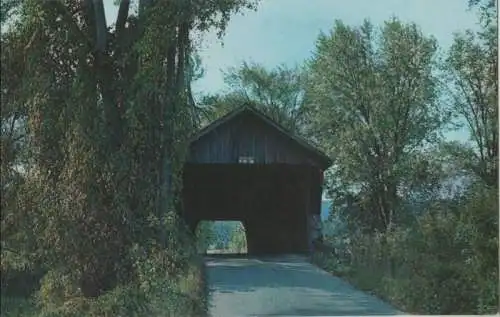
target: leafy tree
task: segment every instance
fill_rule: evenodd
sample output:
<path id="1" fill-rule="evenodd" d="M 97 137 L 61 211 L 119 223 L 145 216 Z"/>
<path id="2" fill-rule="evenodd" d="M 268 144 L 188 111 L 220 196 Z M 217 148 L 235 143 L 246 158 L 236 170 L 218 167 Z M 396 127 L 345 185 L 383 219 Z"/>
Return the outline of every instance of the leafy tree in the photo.
<path id="1" fill-rule="evenodd" d="M 50 270 L 42 282 L 40 299 L 46 308 L 59 307 L 64 300 L 75 297 L 97 297 L 120 285 L 136 282 L 144 286 L 147 278 L 138 268 L 144 265 L 155 265 L 159 276 L 182 273 L 182 263 L 189 260 L 191 244 L 176 213 L 180 213 L 181 174 L 187 139 L 194 126 L 192 105 L 189 86 L 194 76 L 194 68 L 190 64 L 194 50 L 190 32 L 216 27 L 222 32 L 231 14 L 253 4 L 248 0 L 219 1 L 138 1 L 139 12 L 133 12 L 131 0 L 119 1 L 118 15 L 113 27 L 108 28 L 102 1 L 26 1 L 19 2 L 18 17 L 2 37 L 2 75 L 2 137 L 11 141 L 2 146 L 2 158 L 17 156 L 2 163 L 2 176 L 12 174 L 19 158 L 13 151 L 18 135 L 23 136 L 26 159 L 22 161 L 23 179 L 21 190 L 15 192 L 7 205 L 2 203 L 2 229 L 7 228 L 15 216 L 25 221 L 17 230 L 25 236 L 16 248 L 28 250 L 32 259 Z M 9 184 L 2 184 L 2 191 L 13 187 Z M 166 267 L 165 261 L 174 263 Z"/>
<path id="2" fill-rule="evenodd" d="M 4 25 L 4 23 L 6 23 L 10 17 L 14 14 L 15 10 L 19 7 L 21 0 L 3 0 L 2 2 L 1 0 L 0 11 L 0 21 L 2 28 Z"/>
<path id="3" fill-rule="evenodd" d="M 216 234 L 215 229 L 212 223 L 208 221 L 204 221 L 200 222 L 196 230 L 197 247 L 199 252 L 204 253 L 205 253 L 212 244 L 217 240 L 216 238 Z"/>
<path id="4" fill-rule="evenodd" d="M 21 35 L 6 24 L 11 23 L 13 16 L 20 6 L 20 1 L 7 1 L 2 3 L 1 65 L 0 80 L 1 89 L 0 93 L 1 103 L 0 117 L 1 139 L 0 147 L 1 159 L 0 163 L 1 187 L 0 218 L 1 216 L 2 277 L 7 278 L 12 270 L 22 270 L 31 269 L 32 264 L 27 258 L 32 248 L 21 247 L 32 234 L 29 229 L 26 215 L 17 206 L 17 198 L 21 194 L 25 180 L 23 167 L 29 162 L 29 158 L 26 154 L 26 121 L 28 108 L 24 97 L 21 93 L 22 74 L 25 68 L 23 43 L 19 39 Z M 2 282 L 2 290 L 5 283 Z"/>
<path id="5" fill-rule="evenodd" d="M 233 252 L 238 253 L 246 253 L 247 251 L 247 244 L 245 230 L 242 224 L 238 223 L 231 233 L 228 246 L 228 249 Z"/>
<path id="6" fill-rule="evenodd" d="M 202 103 L 212 108 L 213 112 L 209 119 L 213 119 L 219 117 L 232 110 L 243 105 L 251 105 L 262 111 L 293 133 L 303 133 L 305 121 L 305 109 L 303 105 L 305 88 L 306 76 L 304 72 L 298 68 L 289 68 L 285 66 L 280 66 L 274 69 L 270 70 L 265 69 L 262 65 L 245 63 L 239 68 L 231 68 L 225 74 L 225 82 L 228 87 L 227 94 L 207 96 L 203 98 Z"/>
<path id="7" fill-rule="evenodd" d="M 455 35 L 454 42 L 450 49 L 446 62 L 448 79 L 451 84 L 450 94 L 452 98 L 451 103 L 452 110 L 456 116 L 466 122 L 466 126 L 470 134 L 472 145 L 457 143 L 450 143 L 446 145 L 447 150 L 455 157 L 459 166 L 473 172 L 488 185 L 498 187 L 498 76 L 497 72 L 498 62 L 498 51 L 497 8 L 496 1 L 482 1 L 480 7 L 481 29 L 476 32 L 469 30 Z M 472 5 L 479 5 L 479 1 L 472 1 Z"/>
<path id="8" fill-rule="evenodd" d="M 435 73 L 437 69 L 436 42 L 432 37 L 425 37 L 415 24 L 404 24 L 395 18 L 386 22 L 378 33 L 367 20 L 361 27 L 356 28 L 345 25 L 338 20 L 330 34 L 321 34 L 318 39 L 314 56 L 309 63 L 310 75 L 306 99 L 307 106 L 312 114 L 312 132 L 336 162 L 330 180 L 333 194 L 364 192 L 364 204 L 373 214 L 368 222 L 380 229 L 387 228 L 394 220 L 399 200 L 398 192 L 402 180 L 406 178 L 413 158 L 427 144 L 436 140 L 446 118 L 438 106 L 439 88 Z"/>

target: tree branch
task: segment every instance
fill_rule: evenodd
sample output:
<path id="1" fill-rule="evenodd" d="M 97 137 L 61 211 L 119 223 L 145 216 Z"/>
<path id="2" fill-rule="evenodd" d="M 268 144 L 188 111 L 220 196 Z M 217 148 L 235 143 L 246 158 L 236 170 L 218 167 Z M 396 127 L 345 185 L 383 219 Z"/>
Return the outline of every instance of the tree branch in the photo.
<path id="1" fill-rule="evenodd" d="M 121 0 L 115 25 L 117 42 L 118 41 L 119 41 L 127 20 L 130 4 L 130 0 Z"/>
<path id="2" fill-rule="evenodd" d="M 104 8 L 102 0 L 93 0 L 93 5 L 95 18 L 96 36 L 96 49 L 100 52 L 104 52 L 106 48 L 107 40 L 107 26 Z"/>
<path id="3" fill-rule="evenodd" d="M 470 97 L 465 87 L 458 74 L 456 74 L 456 82 L 460 89 L 461 89 L 462 93 L 466 100 L 467 105 L 465 108 L 469 107 L 470 113 L 465 109 L 463 109 L 463 115 L 469 123 L 473 135 L 476 140 L 480 153 L 481 159 L 482 161 L 484 158 L 484 153 L 483 142 L 482 131 L 480 131 L 480 125 L 478 121 L 479 120 L 478 116 L 474 107 L 474 101 Z"/>
<path id="4" fill-rule="evenodd" d="M 9 139 L 13 137 L 12 136 L 14 131 L 15 126 L 15 122 L 16 122 L 19 116 L 19 113 L 16 111 L 13 116 L 10 128 L 9 135 Z"/>
<path id="5" fill-rule="evenodd" d="M 92 40 L 88 37 L 86 33 L 85 34 L 74 19 L 73 17 L 73 13 L 70 11 L 68 9 L 62 2 L 58 1 L 54 1 L 50 4 L 55 4 L 58 11 L 61 14 L 64 21 L 68 23 L 73 30 L 77 33 L 81 35 L 82 41 L 83 44 L 88 47 L 91 47 Z M 82 11 L 85 7 L 86 6 L 82 6 Z M 91 0 L 86 0 L 89 1 Z"/>
<path id="6" fill-rule="evenodd" d="M 139 0 L 139 16 L 143 15 L 153 4 L 153 0 Z"/>
<path id="7" fill-rule="evenodd" d="M 179 32 L 177 41 L 178 41 L 177 48 L 178 46 L 178 59 L 176 77 L 177 75 L 176 82 L 176 87 L 178 92 L 182 92 L 183 88 L 185 85 L 185 76 L 186 67 L 185 69 L 187 51 L 187 47 L 189 44 L 189 27 L 188 22 L 182 22 L 179 27 Z"/>

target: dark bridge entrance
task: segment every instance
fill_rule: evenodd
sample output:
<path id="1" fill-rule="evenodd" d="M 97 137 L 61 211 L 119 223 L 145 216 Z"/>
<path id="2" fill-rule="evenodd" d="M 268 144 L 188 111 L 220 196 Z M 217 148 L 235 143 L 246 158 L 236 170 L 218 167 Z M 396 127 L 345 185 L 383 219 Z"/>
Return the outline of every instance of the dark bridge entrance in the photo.
<path id="1" fill-rule="evenodd" d="M 311 219 L 320 214 L 322 170 L 329 165 L 329 160 L 324 155 L 295 137 L 291 136 L 264 115 L 251 108 L 242 108 L 217 121 L 199 133 L 191 145 L 189 158 L 184 170 L 184 201 L 185 219 L 193 230 L 201 220 L 238 220 L 244 224 L 246 231 L 248 254 L 274 253 L 295 253 L 308 251 L 312 234 Z"/>

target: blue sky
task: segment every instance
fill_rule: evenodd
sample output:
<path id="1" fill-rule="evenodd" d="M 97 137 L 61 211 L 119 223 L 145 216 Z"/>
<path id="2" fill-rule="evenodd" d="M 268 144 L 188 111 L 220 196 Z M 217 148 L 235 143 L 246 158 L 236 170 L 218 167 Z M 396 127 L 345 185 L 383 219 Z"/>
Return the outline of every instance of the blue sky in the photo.
<path id="1" fill-rule="evenodd" d="M 363 0 L 261 0 L 256 12 L 247 11 L 242 15 L 235 15 L 229 23 L 226 34 L 222 40 L 224 45 L 218 40 L 214 31 L 202 35 L 203 41 L 200 53 L 205 71 L 205 76 L 193 84 L 193 92 L 198 93 L 217 92 L 225 88 L 221 71 L 230 67 L 239 66 L 245 61 L 257 62 L 271 68 L 280 64 L 295 65 L 310 57 L 317 37 L 321 31 L 330 31 L 335 19 L 340 19 L 350 25 L 359 25 L 366 17 L 377 26 L 394 15 L 403 21 L 417 23 L 425 34 L 436 37 L 442 49 L 447 49 L 452 41 L 454 32 L 476 27 L 477 19 L 475 13 L 467 10 L 467 0 L 379 0 L 375 1 Z M 106 0 L 106 14 L 110 24 L 115 20 L 117 9 L 111 0 Z M 450 138 L 463 140 L 465 136 L 464 131 L 447 134 Z"/>
<path id="2" fill-rule="evenodd" d="M 444 49 L 451 45 L 453 32 L 475 27 L 476 21 L 475 13 L 467 11 L 467 0 L 379 0 L 375 1 L 361 0 L 340 1 L 336 0 L 266 0 L 261 2 L 256 12 L 246 12 L 243 16 L 239 15 L 233 17 L 228 26 L 226 35 L 223 39 L 224 47 L 219 44 L 214 33 L 208 34 L 201 55 L 206 71 L 205 77 L 195 84 L 196 91 L 214 92 L 224 87 L 220 70 L 239 65 L 244 61 L 254 61 L 271 68 L 282 63 L 292 65 L 300 63 L 311 56 L 317 36 L 322 31 L 330 31 L 335 19 L 339 19 L 350 25 L 360 25 L 366 17 L 376 25 L 380 25 L 392 16 L 396 16 L 402 20 L 416 22 L 425 34 L 434 35 Z"/>

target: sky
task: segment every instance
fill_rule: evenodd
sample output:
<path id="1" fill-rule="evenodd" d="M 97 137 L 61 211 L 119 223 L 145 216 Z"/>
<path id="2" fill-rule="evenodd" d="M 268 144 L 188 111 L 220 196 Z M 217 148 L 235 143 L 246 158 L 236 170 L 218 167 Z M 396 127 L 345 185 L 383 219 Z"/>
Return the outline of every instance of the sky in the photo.
<path id="1" fill-rule="evenodd" d="M 441 46 L 446 49 L 452 42 L 454 32 L 476 27 L 476 17 L 474 13 L 467 10 L 467 0 L 351 0 L 347 1 L 331 0 L 264 0 L 260 4 L 256 12 L 248 11 L 243 15 L 234 16 L 230 22 L 222 46 L 213 33 L 206 37 L 205 44 L 200 53 L 206 71 L 205 76 L 194 85 L 195 91 L 213 92 L 224 88 L 221 71 L 233 66 L 239 66 L 245 61 L 253 61 L 271 68 L 283 63 L 291 66 L 298 64 L 311 57 L 317 37 L 321 31 L 328 32 L 337 18 L 347 24 L 357 26 L 367 18 L 377 26 L 394 16 L 404 21 L 415 22 L 421 27 L 424 34 L 435 36 Z"/>
<path id="2" fill-rule="evenodd" d="M 454 32 L 477 28 L 477 18 L 474 12 L 468 11 L 467 6 L 468 0 L 351 0 L 347 1 L 333 0 L 261 0 L 256 11 L 245 11 L 243 15 L 239 14 L 232 17 L 228 25 L 226 33 L 222 40 L 218 40 L 215 31 L 204 34 L 200 54 L 205 72 L 205 76 L 193 84 L 194 94 L 219 92 L 225 89 L 222 71 L 232 67 L 239 67 L 244 61 L 259 63 L 269 68 L 284 64 L 290 66 L 298 65 L 312 56 L 316 39 L 321 31 L 328 32 L 332 27 L 336 19 L 341 19 L 345 24 L 356 26 L 361 24 L 367 18 L 375 25 L 379 25 L 394 16 L 405 22 L 415 22 L 425 35 L 434 35 L 442 49 L 446 49 L 451 45 Z M 112 23 L 116 17 L 117 9 L 112 0 L 105 0 L 105 7 L 108 23 Z M 462 140 L 467 137 L 463 131 L 447 133 L 448 138 Z"/>

